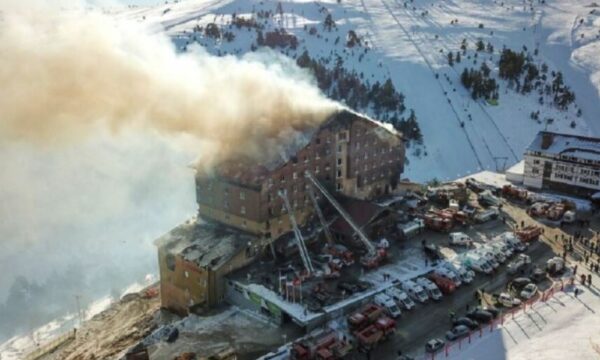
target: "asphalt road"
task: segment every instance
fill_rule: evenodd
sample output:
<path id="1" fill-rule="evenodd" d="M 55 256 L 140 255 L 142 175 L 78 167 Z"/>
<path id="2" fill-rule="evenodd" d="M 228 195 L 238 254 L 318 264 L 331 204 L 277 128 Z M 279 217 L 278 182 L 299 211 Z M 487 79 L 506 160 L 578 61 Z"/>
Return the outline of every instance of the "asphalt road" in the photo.
<path id="1" fill-rule="evenodd" d="M 450 311 L 455 312 L 457 317 L 465 314 L 467 305 L 472 308 L 478 305 L 475 295 L 476 290 L 481 288 L 487 293 L 497 293 L 502 292 L 513 278 L 518 276 L 508 274 L 505 267 L 514 257 L 498 268 L 493 275 L 477 274 L 474 281 L 470 284 L 464 284 L 451 295 L 445 296 L 438 302 L 429 301 L 425 304 L 419 305 L 411 311 L 404 311 L 402 315 L 397 321 L 397 330 L 394 335 L 374 349 L 371 354 L 371 359 L 396 359 L 398 350 L 410 354 L 422 353 L 426 342 L 431 339 L 437 337 L 445 340 L 445 332 L 451 328 L 450 317 Z M 534 241 L 525 252 L 531 257 L 532 261 L 530 268 L 536 265 L 544 268 L 547 260 L 555 255 L 550 247 L 542 241 Z M 367 359 L 368 355 L 356 352 L 350 359 Z M 549 280 L 537 285 L 543 290 L 551 284 Z"/>

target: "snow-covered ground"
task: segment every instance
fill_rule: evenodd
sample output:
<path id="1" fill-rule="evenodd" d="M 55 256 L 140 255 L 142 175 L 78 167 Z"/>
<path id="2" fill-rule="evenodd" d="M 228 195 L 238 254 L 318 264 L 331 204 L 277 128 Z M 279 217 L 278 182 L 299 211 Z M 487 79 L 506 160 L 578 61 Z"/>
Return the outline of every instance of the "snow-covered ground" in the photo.
<path id="1" fill-rule="evenodd" d="M 297 49 L 279 49 L 285 55 L 296 57 L 306 49 L 312 57 L 325 57 L 333 53 L 344 57 L 344 68 L 362 73 L 366 79 L 381 80 L 390 77 L 395 85 L 406 97 L 406 108 L 416 110 L 425 145 L 417 151 L 409 148 L 409 164 L 404 175 L 415 180 L 451 179 L 482 170 L 502 170 L 517 162 L 537 131 L 544 129 L 585 134 L 600 134 L 599 116 L 600 62 L 598 53 L 600 22 L 588 2 L 579 0 L 568 4 L 555 0 L 540 2 L 476 0 L 431 1 L 368 0 L 290 1 L 281 2 L 282 13 L 278 14 L 276 7 L 278 2 L 226 0 L 190 0 L 148 8 L 139 8 L 119 15 L 163 29 L 180 45 L 184 42 L 198 43 L 213 54 L 244 54 L 256 39 L 255 31 L 230 29 L 236 36 L 232 42 L 210 40 L 192 29 L 213 22 L 224 26 L 230 21 L 232 13 L 249 18 L 261 10 L 275 12 L 276 25 L 297 36 L 300 42 Z M 492 55 L 484 55 L 493 72 L 497 70 L 498 51 L 504 46 L 520 52 L 524 45 L 532 53 L 535 48 L 540 49 L 534 60 L 537 64 L 548 63 L 550 70 L 562 71 L 566 83 L 576 91 L 576 105 L 582 109 L 584 115 L 579 118 L 573 105 L 566 111 L 560 111 L 550 105 L 539 105 L 536 94 L 522 96 L 507 88 L 506 81 L 500 81 L 500 100 L 498 106 L 492 106 L 482 101 L 474 101 L 460 83 L 459 76 L 464 67 L 479 67 L 481 60 L 475 65 L 466 59 L 452 67 L 448 65 L 446 52 L 459 50 L 463 38 L 469 43 L 468 55 L 474 55 L 474 43 L 479 39 L 492 44 L 496 50 Z M 359 51 L 345 48 L 343 40 L 348 30 L 354 30 L 369 42 L 370 52 L 359 59 Z M 323 31 L 322 25 L 325 14 L 323 6 L 336 22 L 337 30 L 330 32 Z M 318 36 L 307 34 L 304 25 L 317 27 Z M 540 110 L 540 121 L 530 120 L 530 113 Z M 547 117 L 555 120 L 546 126 Z M 342 37 L 341 43 L 334 43 L 338 36 Z M 577 124 L 573 130 L 570 125 L 573 120 Z"/>
<path id="2" fill-rule="evenodd" d="M 475 337 L 472 344 L 463 343 L 462 351 L 454 346 L 448 359 L 457 360 L 470 360 L 474 359 L 501 360 L 507 359 L 520 360 L 542 359 L 546 360 L 573 359 L 600 359 L 600 300 L 599 289 L 596 283 L 593 287 L 577 286 L 584 291 L 576 298 L 572 291 L 558 293 L 548 301 L 535 303 L 532 308 L 520 312 L 512 319 L 508 319 L 501 328 L 491 333 L 486 332 L 482 338 Z M 597 275 L 593 282 L 598 280 Z"/>

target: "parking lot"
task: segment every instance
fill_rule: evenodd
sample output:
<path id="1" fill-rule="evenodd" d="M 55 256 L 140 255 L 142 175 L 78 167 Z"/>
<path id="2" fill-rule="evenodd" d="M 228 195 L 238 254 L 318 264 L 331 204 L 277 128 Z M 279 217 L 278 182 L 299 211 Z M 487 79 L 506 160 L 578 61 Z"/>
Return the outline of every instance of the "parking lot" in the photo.
<path id="1" fill-rule="evenodd" d="M 389 339 L 374 349 L 369 356 L 373 359 L 395 359 L 399 350 L 403 353 L 418 354 L 424 352 L 424 343 L 433 338 L 445 339 L 444 335 L 451 327 L 451 313 L 455 313 L 457 317 L 462 316 L 469 310 L 479 305 L 476 295 L 478 289 L 483 291 L 487 294 L 497 294 L 505 291 L 509 282 L 520 274 L 509 275 L 506 269 L 508 263 L 517 256 L 514 256 L 499 266 L 493 274 L 489 275 L 478 273 L 471 284 L 463 284 L 452 294 L 444 297 L 438 302 L 430 301 L 420 305 L 410 311 L 404 311 L 398 321 L 396 333 Z M 513 231 L 514 226 L 520 224 L 522 220 L 527 224 L 539 224 L 526 214 L 523 208 L 506 202 L 503 208 L 503 216 L 496 220 L 455 230 L 466 233 L 479 246 L 495 236 L 508 231 Z M 438 245 L 443 255 L 449 258 L 459 255 L 469 249 L 463 247 L 449 246 L 448 241 L 449 237 L 447 233 L 440 233 L 429 231 L 425 232 L 405 242 L 404 250 L 421 249 L 423 241 Z M 558 247 L 545 237 L 553 236 L 557 229 L 547 228 L 544 236 L 538 241 L 532 242 L 525 252 L 531 259 L 531 263 L 525 273 L 536 266 L 544 268 L 547 260 L 555 256 L 555 251 Z M 537 283 L 540 290 L 544 290 L 551 285 L 550 278 Z M 368 358 L 367 354 L 356 352 L 350 358 L 355 359 L 361 359 Z"/>

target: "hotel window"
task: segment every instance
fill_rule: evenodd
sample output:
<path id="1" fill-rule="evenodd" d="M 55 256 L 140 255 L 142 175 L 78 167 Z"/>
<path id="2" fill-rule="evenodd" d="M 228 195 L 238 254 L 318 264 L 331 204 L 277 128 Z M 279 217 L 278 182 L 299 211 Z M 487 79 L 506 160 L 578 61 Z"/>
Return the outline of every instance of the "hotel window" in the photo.
<path id="1" fill-rule="evenodd" d="M 337 183 L 337 189 L 336 187 L 337 191 L 341 191 L 342 189 L 342 184 L 341 183 Z"/>
<path id="2" fill-rule="evenodd" d="M 241 200 L 245 200 L 246 198 L 245 193 L 244 191 L 240 191 L 240 198 Z"/>
<path id="3" fill-rule="evenodd" d="M 246 210 L 245 206 L 241 206 L 240 211 L 241 214 L 246 214 Z"/>
<path id="4" fill-rule="evenodd" d="M 319 171 L 319 166 L 316 166 L 315 169 L 315 173 L 318 174 L 320 170 Z"/>
<path id="5" fill-rule="evenodd" d="M 342 151 L 342 146 L 340 145 L 338 145 L 337 150 L 338 153 L 341 153 Z"/>
<path id="6" fill-rule="evenodd" d="M 342 165 L 342 160 L 343 159 L 339 158 L 337 160 L 337 165 Z"/>
<path id="7" fill-rule="evenodd" d="M 293 172 L 293 179 L 297 179 L 298 177 L 297 172 Z"/>
<path id="8" fill-rule="evenodd" d="M 340 178 L 342 177 L 342 172 L 343 171 L 339 170 L 337 172 L 337 177 Z"/>

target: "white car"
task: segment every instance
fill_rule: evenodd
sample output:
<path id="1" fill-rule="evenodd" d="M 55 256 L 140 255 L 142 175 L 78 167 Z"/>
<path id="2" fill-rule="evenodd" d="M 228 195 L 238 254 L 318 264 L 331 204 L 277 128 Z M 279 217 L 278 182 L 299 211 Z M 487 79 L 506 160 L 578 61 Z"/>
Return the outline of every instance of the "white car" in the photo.
<path id="1" fill-rule="evenodd" d="M 538 289 L 536 285 L 532 283 L 530 283 L 524 287 L 520 293 L 520 297 L 526 300 L 530 299 L 537 293 Z"/>
<path id="2" fill-rule="evenodd" d="M 504 306 L 505 307 L 511 307 L 518 306 L 522 303 L 521 302 L 520 300 L 511 296 L 507 293 L 501 293 L 498 298 L 498 302 Z"/>

